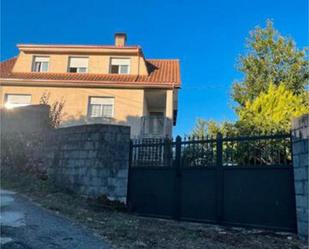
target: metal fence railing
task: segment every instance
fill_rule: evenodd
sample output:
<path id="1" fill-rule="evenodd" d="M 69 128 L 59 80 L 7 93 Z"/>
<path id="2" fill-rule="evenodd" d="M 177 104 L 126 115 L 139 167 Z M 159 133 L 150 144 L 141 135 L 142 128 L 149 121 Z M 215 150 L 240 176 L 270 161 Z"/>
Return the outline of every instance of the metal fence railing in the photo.
<path id="1" fill-rule="evenodd" d="M 161 167 L 174 167 L 177 158 L 181 167 L 196 167 L 215 166 L 219 164 L 223 166 L 259 166 L 292 165 L 291 139 L 290 134 L 283 134 L 256 136 L 228 137 L 223 137 L 220 133 L 214 138 L 204 137 L 200 138 L 196 137 L 187 137 L 182 140 L 179 136 L 174 140 L 168 138 L 162 139 L 147 139 L 133 140 L 131 143 L 131 166 L 136 167 L 154 166 Z"/>
<path id="2" fill-rule="evenodd" d="M 194 137 L 183 139 L 179 136 L 175 139 L 140 140 L 131 142 L 131 153 L 128 182 L 128 206 L 130 211 L 142 215 L 191 221 L 207 222 L 219 224 L 247 226 L 294 232 L 296 228 L 296 213 L 294 183 L 292 161 L 291 134 L 280 134 L 265 136 L 224 137 L 219 133 L 215 138 L 207 137 L 200 138 Z"/>

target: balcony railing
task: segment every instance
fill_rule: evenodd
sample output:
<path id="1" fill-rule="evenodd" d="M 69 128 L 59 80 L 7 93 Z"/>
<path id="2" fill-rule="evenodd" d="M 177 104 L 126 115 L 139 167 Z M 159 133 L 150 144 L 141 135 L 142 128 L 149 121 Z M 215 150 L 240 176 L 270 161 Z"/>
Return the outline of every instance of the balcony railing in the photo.
<path id="1" fill-rule="evenodd" d="M 172 133 L 172 120 L 167 118 L 168 117 L 160 116 L 145 116 L 141 117 L 141 134 L 140 134 L 142 138 L 154 138 L 171 137 Z"/>

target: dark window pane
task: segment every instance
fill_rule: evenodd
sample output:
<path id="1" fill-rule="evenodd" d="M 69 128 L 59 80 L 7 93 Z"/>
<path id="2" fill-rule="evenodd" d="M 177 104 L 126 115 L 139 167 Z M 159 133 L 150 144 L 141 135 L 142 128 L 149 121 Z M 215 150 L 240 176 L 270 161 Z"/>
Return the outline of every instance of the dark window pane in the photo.
<path id="1" fill-rule="evenodd" d="M 40 72 L 41 64 L 41 62 L 35 62 L 34 65 L 33 71 L 36 72 Z"/>
<path id="2" fill-rule="evenodd" d="M 77 72 L 77 68 L 71 67 L 69 68 L 69 72 L 76 73 Z"/>
<path id="3" fill-rule="evenodd" d="M 114 74 L 118 74 L 119 72 L 119 66 L 117 65 L 112 65 L 111 68 L 111 73 Z"/>

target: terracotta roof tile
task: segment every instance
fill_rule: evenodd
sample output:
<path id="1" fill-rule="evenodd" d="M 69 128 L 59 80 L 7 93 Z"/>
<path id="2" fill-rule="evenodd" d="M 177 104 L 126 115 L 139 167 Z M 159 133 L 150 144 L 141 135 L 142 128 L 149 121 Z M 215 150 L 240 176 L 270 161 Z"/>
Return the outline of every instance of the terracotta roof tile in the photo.
<path id="1" fill-rule="evenodd" d="M 14 58 L 11 58 L 7 60 L 0 63 L 0 73 L 1 78 L 4 78 L 9 77 L 9 76 L 16 61 L 16 57 L 12 57 Z"/>
<path id="2" fill-rule="evenodd" d="M 119 84 L 123 83 L 132 84 L 140 83 L 146 85 L 160 85 L 164 86 L 169 85 L 175 87 L 180 87 L 180 69 L 178 60 L 168 60 L 152 59 L 146 60 L 146 64 L 148 69 L 149 75 L 128 75 L 106 74 L 78 73 L 47 73 L 25 72 L 12 72 L 16 59 L 15 57 L 8 60 L 4 61 L 0 63 L 0 79 L 33 80 L 49 80 L 57 80 L 74 82 L 89 82 L 106 83 Z"/>

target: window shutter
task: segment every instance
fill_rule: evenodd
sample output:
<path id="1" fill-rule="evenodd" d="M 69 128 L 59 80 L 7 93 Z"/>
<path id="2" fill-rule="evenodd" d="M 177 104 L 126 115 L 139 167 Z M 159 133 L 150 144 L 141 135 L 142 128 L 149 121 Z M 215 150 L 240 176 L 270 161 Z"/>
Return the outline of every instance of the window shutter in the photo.
<path id="1" fill-rule="evenodd" d="M 126 58 L 112 58 L 111 60 L 111 64 L 114 65 L 130 65 L 130 59 Z"/>
<path id="2" fill-rule="evenodd" d="M 81 58 L 75 57 L 71 57 L 70 60 L 70 67 L 74 67 L 78 68 L 82 67 L 83 68 L 88 68 L 88 58 Z"/>
<path id="3" fill-rule="evenodd" d="M 114 105 L 114 98 L 112 97 L 91 97 L 90 103 L 93 104 L 108 105 Z"/>
<path id="4" fill-rule="evenodd" d="M 24 105 L 31 104 L 31 95 L 16 95 L 10 94 L 8 95 L 7 96 L 7 103 L 12 104 L 19 104 Z"/>
<path id="5" fill-rule="evenodd" d="M 42 57 L 36 56 L 35 58 L 35 62 L 49 62 L 49 57 Z"/>

